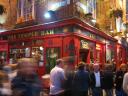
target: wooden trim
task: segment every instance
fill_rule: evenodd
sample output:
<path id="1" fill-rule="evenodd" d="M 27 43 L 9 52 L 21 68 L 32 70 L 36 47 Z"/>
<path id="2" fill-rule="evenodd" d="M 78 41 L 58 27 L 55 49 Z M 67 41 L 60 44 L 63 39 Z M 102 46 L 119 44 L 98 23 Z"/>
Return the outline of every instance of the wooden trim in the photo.
<path id="1" fill-rule="evenodd" d="M 49 23 L 45 23 L 45 24 L 38 25 L 27 27 L 16 29 L 8 31 L 1 33 L 0 34 L 1 35 L 5 35 L 16 34 L 29 32 L 34 31 L 41 30 L 45 30 L 55 28 L 64 26 L 69 25 L 77 25 L 85 29 L 85 30 L 89 30 L 91 32 L 104 38 L 112 41 L 117 42 L 117 40 L 103 32 L 102 31 L 91 26 L 79 19 L 75 17 L 74 18 L 64 19 L 66 20 L 57 21 Z"/>

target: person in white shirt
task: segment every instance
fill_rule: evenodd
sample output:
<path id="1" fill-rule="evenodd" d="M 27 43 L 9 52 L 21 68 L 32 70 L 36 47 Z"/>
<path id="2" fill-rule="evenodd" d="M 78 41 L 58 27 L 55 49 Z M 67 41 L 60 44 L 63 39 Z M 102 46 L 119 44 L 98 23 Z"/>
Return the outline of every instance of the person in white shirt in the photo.
<path id="1" fill-rule="evenodd" d="M 90 74 L 90 79 L 92 92 L 92 96 L 102 96 L 102 91 L 101 87 L 102 83 L 101 85 L 102 78 L 101 80 L 101 74 L 99 66 L 100 65 L 96 63 L 96 64 L 93 65 L 93 67 L 94 71 L 91 73 Z"/>
<path id="2" fill-rule="evenodd" d="M 62 87 L 65 79 L 63 65 L 64 67 L 64 63 L 63 59 L 58 59 L 56 62 L 56 66 L 51 70 L 50 75 L 50 96 L 64 96 L 64 88 Z"/>

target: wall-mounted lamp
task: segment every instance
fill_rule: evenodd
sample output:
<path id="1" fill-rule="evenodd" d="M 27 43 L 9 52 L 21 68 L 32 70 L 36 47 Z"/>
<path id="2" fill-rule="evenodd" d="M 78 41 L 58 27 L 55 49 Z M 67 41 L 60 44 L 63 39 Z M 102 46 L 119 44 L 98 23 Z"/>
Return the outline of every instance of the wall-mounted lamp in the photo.
<path id="1" fill-rule="evenodd" d="M 55 18 L 55 12 L 51 10 L 47 11 L 44 15 L 44 16 L 46 19 Z"/>
<path id="2" fill-rule="evenodd" d="M 90 20 L 94 23 L 96 23 L 96 19 L 94 19 Z"/>

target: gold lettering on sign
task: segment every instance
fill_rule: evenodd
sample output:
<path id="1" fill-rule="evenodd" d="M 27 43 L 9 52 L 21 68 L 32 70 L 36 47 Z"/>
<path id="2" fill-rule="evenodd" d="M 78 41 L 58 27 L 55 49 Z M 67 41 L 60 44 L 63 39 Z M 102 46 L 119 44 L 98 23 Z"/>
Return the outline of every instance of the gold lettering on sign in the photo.
<path id="1" fill-rule="evenodd" d="M 89 37 L 95 39 L 95 35 L 94 34 L 90 34 Z"/>

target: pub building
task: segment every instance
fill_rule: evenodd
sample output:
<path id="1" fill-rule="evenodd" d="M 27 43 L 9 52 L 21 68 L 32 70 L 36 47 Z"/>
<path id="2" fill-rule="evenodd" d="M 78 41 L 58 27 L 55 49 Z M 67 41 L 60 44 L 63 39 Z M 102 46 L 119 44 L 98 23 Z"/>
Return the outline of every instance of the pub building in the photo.
<path id="1" fill-rule="evenodd" d="M 108 61 L 112 61 L 110 60 L 115 59 L 116 63 L 118 64 L 122 62 L 126 63 L 126 49 L 123 45 L 119 44 L 117 40 L 103 32 L 93 26 L 93 22 L 89 22 L 87 17 L 85 15 L 81 6 L 82 2 L 78 0 L 76 1 L 78 2 L 73 2 L 73 0 L 66 0 L 68 1 L 60 0 L 38 0 L 38 2 L 35 0 L 18 0 L 18 6 L 17 19 L 15 27 L 13 30 L 5 31 L 7 32 L 0 33 L 0 40 L 4 43 L 0 43 L 0 58 L 6 60 L 6 63 L 16 63 L 18 58 L 26 57 L 30 57 L 37 56 L 39 60 L 39 75 L 42 75 L 50 72 L 50 71 L 55 65 L 56 59 L 59 58 L 69 58 L 69 64 L 70 66 L 74 66 L 79 63 L 77 62 L 83 61 L 87 63 L 88 64 L 92 64 L 96 62 L 100 63 L 101 65 L 106 63 Z M 54 2 L 55 7 L 59 7 L 54 10 L 50 9 L 50 5 Z M 47 12 L 51 13 L 51 19 L 50 15 L 44 13 Z M 93 15 L 97 14 L 92 11 L 91 11 Z M 95 6 L 91 6 L 93 10 Z M 48 16 L 50 18 L 44 18 Z M 44 14 L 46 16 L 44 17 L 43 16 Z"/>

